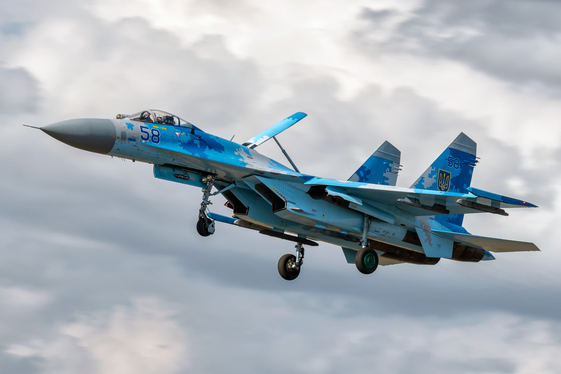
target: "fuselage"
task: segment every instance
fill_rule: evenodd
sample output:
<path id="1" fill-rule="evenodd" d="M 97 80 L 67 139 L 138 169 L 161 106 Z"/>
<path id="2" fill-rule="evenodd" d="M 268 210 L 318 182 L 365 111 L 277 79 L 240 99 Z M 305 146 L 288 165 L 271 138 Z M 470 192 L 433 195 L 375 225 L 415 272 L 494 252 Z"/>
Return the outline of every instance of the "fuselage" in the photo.
<path id="1" fill-rule="evenodd" d="M 155 165 L 155 175 L 160 178 L 201 187 L 201 179 L 207 175 L 216 176 L 215 186 L 234 206 L 234 216 L 241 221 L 281 233 L 288 232 L 303 238 L 310 238 L 357 250 L 361 249 L 360 238 L 363 233 L 365 214 L 349 208 L 349 203 L 334 197 L 314 197 L 305 183 L 315 177 L 295 171 L 243 145 L 209 134 L 193 126 L 189 127 L 160 123 L 150 123 L 124 118 L 120 119 L 78 119 L 59 122 L 45 126 L 42 130 L 60 141 L 80 149 Z M 390 212 L 391 220 L 372 219 L 368 223 L 368 238 L 373 241 L 423 254 L 423 249 L 418 240 L 410 240 L 411 233 L 415 233 L 415 228 L 427 223 L 430 217 L 420 219 L 395 207 L 383 206 L 382 210 Z M 179 168 L 182 172 L 167 174 L 161 171 L 166 167 Z M 433 219 L 429 226 L 438 229 L 446 229 Z M 378 209 L 373 202 L 371 209 Z"/>

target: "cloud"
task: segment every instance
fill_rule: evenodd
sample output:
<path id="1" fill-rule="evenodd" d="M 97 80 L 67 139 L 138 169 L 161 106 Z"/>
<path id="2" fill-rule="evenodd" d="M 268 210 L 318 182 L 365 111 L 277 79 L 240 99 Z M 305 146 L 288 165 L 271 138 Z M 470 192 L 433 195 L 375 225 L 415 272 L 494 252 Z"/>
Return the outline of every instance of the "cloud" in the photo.
<path id="1" fill-rule="evenodd" d="M 35 78 L 24 68 L 6 68 L 0 67 L 0 82 L 2 82 L 2 90 L 0 90 L 0 111 L 7 114 L 36 112 L 39 106 L 40 100 L 39 85 Z"/>
<path id="2" fill-rule="evenodd" d="M 55 335 L 46 340 L 36 338 L 27 344 L 13 344 L 4 351 L 9 355 L 22 358 L 30 358 L 37 357 L 41 359 L 39 366 L 42 373 L 118 373 L 122 374 L 135 373 L 177 373 L 185 369 L 188 363 L 189 350 L 186 344 L 186 337 L 184 331 L 173 319 L 173 311 L 159 300 L 152 298 L 138 298 L 129 306 L 115 306 L 111 311 L 93 313 L 81 317 L 74 323 L 61 325 Z"/>
<path id="3" fill-rule="evenodd" d="M 50 298 L 48 294 L 18 287 L 0 287 L 0 304 L 2 304 L 4 309 L 13 310 L 20 312 L 30 309 L 41 307 L 48 302 Z"/>
<path id="4" fill-rule="evenodd" d="M 446 58 L 464 63 L 476 69 L 514 84 L 535 84 L 558 94 L 561 87 L 561 68 L 555 63 L 560 57 L 558 46 L 561 33 L 557 20 L 561 15 L 561 7 L 557 3 L 549 1 L 534 1 L 520 0 L 509 2 L 481 0 L 477 1 L 454 3 L 447 3 L 439 1 L 425 1 L 413 12 L 406 16 L 396 10 L 364 10 L 363 17 L 370 25 L 362 36 L 364 45 L 371 47 L 374 52 L 377 48 Z M 375 36 L 387 28 L 391 28 L 391 35 L 377 40 Z"/>
<path id="5" fill-rule="evenodd" d="M 284 282 L 276 272 L 277 259 L 294 248 L 292 244 L 220 224 L 212 238 L 199 238 L 194 230 L 201 190 L 153 179 L 151 165 L 126 162 L 73 149 L 37 131 L 4 125 L 0 129 L 3 139 L 0 187 L 0 295 L 8 307 L 2 308 L 0 372 L 107 372 L 117 365 L 125 372 L 183 371 L 208 372 L 285 371 L 287 358 L 298 357 L 301 372 L 372 372 L 373 363 L 383 372 L 557 372 L 559 340 L 559 282 L 555 224 L 558 220 L 559 130 L 551 120 L 558 117 L 558 104 L 534 86 L 556 70 L 530 71 L 541 66 L 532 56 L 501 72 L 493 71 L 526 42 L 555 42 L 556 24 L 525 20 L 517 2 L 511 10 L 497 3 L 443 5 L 436 2 L 380 2 L 365 12 L 371 2 L 296 5 L 290 2 L 265 7 L 254 1 L 220 7 L 220 2 L 90 2 L 86 5 L 61 1 L 51 6 L 34 2 L 6 10 L 0 29 L 9 31 L 0 41 L 7 51 L 0 72 L 2 82 L 15 79 L 23 92 L 10 108 L 12 118 L 39 125 L 74 117 L 107 117 L 151 107 L 172 111 L 215 135 L 242 141 L 298 110 L 310 116 L 278 138 L 303 172 L 346 180 L 386 138 L 402 151 L 404 168 L 397 184 L 407 187 L 462 130 L 478 142 L 481 161 L 474 177 L 474 186 L 538 203 L 542 208 L 501 217 L 481 215 L 465 218 L 470 232 L 538 242 L 543 253 L 501 254 L 495 262 L 472 264 L 443 261 L 435 267 L 404 265 L 380 268 L 372 277 L 363 276 L 344 260 L 340 248 L 325 244 L 308 250 L 303 271 L 296 282 Z M 284 160 L 272 141 L 258 150 Z M 217 196 L 212 211 L 230 215 Z M 537 21 L 551 7 L 538 3 L 535 12 Z M 492 49 L 484 61 L 478 48 Z M 505 42 L 504 56 L 494 49 Z M 475 55 L 462 55 L 459 46 Z M 540 44 L 547 56 L 556 56 Z"/>

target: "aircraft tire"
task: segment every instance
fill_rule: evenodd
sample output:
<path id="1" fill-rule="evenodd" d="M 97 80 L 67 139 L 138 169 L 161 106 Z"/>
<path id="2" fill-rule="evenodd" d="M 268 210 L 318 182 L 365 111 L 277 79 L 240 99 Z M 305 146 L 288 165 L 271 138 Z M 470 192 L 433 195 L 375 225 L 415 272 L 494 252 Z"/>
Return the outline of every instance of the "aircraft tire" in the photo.
<path id="1" fill-rule="evenodd" d="M 296 261 L 296 256 L 289 254 L 284 254 L 279 260 L 278 265 L 278 269 L 280 276 L 284 279 L 289 281 L 293 280 L 297 278 L 300 272 L 300 268 L 294 269 L 289 266 Z"/>
<path id="2" fill-rule="evenodd" d="M 360 250 L 357 254 L 355 259 L 355 263 L 357 268 L 361 273 L 366 274 L 370 274 L 374 272 L 377 268 L 379 263 L 379 259 L 377 254 L 375 250 L 367 247 Z"/>
<path id="3" fill-rule="evenodd" d="M 197 231 L 199 234 L 200 235 L 204 237 L 211 235 L 211 233 L 208 229 L 208 222 L 206 219 L 202 218 L 200 218 L 197 223 L 196 226 Z"/>

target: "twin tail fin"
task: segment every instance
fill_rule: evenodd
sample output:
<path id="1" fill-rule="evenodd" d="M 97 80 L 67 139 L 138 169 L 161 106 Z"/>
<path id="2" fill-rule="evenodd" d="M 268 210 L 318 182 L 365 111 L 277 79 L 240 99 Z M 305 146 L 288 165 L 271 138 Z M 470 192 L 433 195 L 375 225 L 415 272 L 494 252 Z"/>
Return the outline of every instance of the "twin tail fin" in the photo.
<path id="1" fill-rule="evenodd" d="M 366 161 L 348 180 L 350 181 L 395 186 L 400 168 L 400 161 L 401 153 L 397 148 L 387 141 L 385 141 Z"/>

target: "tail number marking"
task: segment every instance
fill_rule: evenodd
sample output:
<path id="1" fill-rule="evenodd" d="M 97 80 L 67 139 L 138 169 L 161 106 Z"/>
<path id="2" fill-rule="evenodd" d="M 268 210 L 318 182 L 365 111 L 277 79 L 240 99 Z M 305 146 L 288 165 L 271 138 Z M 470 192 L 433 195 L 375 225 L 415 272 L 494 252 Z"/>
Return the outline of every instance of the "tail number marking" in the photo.
<path id="1" fill-rule="evenodd" d="M 456 169 L 459 169 L 460 165 L 460 160 L 457 158 L 450 156 L 447 159 L 447 161 L 448 167 L 452 167 Z"/>

